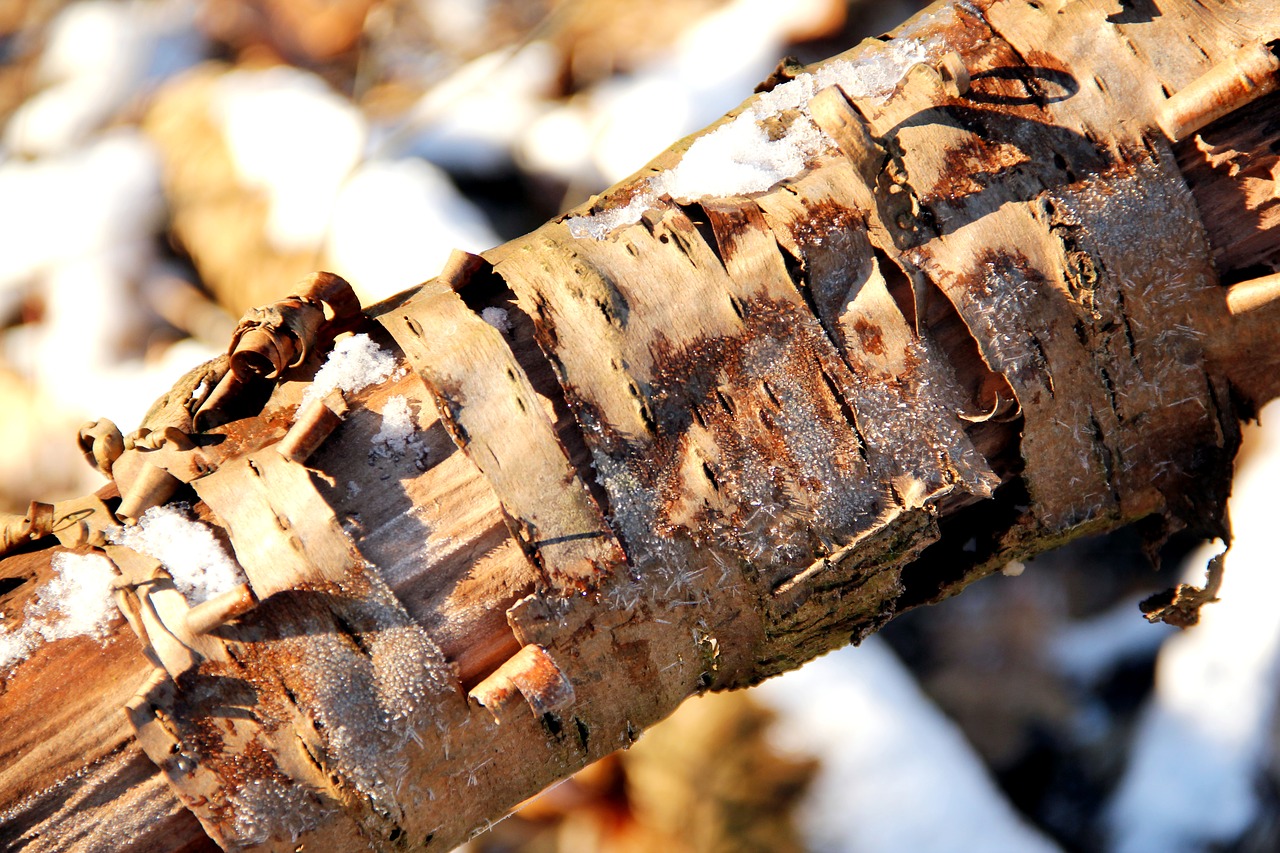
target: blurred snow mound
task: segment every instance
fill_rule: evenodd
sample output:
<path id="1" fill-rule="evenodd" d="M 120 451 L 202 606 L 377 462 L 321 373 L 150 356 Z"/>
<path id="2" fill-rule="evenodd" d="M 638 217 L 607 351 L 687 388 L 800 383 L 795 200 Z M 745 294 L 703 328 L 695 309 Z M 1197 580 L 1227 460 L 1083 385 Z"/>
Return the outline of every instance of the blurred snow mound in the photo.
<path id="1" fill-rule="evenodd" d="M 955 853 L 962 850 L 989 853 L 1055 853 L 1060 849 L 1028 824 L 1014 811 L 958 728 L 931 703 L 884 641 L 873 635 L 860 646 L 837 651 L 757 688 L 755 696 L 778 710 L 782 717 L 772 729 L 782 748 L 822 756 L 822 766 L 800 817 L 811 850 L 827 853 Z"/>

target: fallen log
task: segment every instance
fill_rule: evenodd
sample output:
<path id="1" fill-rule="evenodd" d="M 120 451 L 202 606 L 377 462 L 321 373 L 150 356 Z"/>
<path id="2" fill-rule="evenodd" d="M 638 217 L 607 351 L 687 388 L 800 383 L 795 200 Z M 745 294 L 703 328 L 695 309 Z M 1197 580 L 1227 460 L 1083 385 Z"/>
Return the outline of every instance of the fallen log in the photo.
<path id="1" fill-rule="evenodd" d="M 871 633 L 899 612 L 949 596 L 1002 567 L 1076 537 L 1137 523 L 1154 546 L 1176 529 L 1220 537 L 1239 423 L 1277 393 L 1275 196 L 1279 12 L 1261 0 L 1161 1 L 1144 14 L 1100 0 L 989 0 L 937 4 L 895 32 L 807 70 L 784 65 L 753 99 L 586 205 L 481 257 L 458 253 L 438 278 L 361 312 L 341 279 L 318 273 L 288 299 L 245 316 L 225 357 L 192 371 L 129 436 L 102 422 L 81 433 L 86 456 L 114 481 L 104 493 L 9 520 L 0 579 L 9 639 L 22 644 L 0 692 L 0 840 L 30 849 L 325 849 L 448 849 L 551 782 L 630 742 L 693 693 L 748 686 Z M 106 644 L 45 622 L 47 589 L 74 569 L 108 582 L 123 617 L 89 626 Z M 1191 622 L 1204 593 L 1190 588 L 1152 607 L 1151 617 Z"/>

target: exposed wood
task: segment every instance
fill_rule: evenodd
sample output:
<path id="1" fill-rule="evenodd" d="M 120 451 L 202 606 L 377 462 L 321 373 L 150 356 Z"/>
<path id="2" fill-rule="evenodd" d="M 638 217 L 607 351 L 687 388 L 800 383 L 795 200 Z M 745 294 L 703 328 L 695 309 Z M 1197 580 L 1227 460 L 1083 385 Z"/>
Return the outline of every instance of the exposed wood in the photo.
<path id="1" fill-rule="evenodd" d="M 446 849 L 543 786 L 630 741 L 692 693 L 750 684 L 873 631 L 901 610 L 949 595 L 1007 563 L 1074 537 L 1141 521 L 1153 541 L 1177 528 L 1218 535 L 1240 418 L 1280 391 L 1276 383 L 1273 216 L 1257 187 L 1240 182 L 1274 164 L 1278 103 L 1257 46 L 1280 36 L 1280 11 L 1261 1 L 1165 2 L 1149 20 L 1116 16 L 1111 2 L 990 0 L 933 7 L 887 42 L 874 42 L 775 87 L 584 207 L 480 258 L 458 254 L 442 277 L 355 317 L 302 299 L 288 309 L 311 320 L 243 325 L 227 356 L 184 377 L 119 449 L 106 427 L 84 433 L 86 454 L 125 494 L 86 502 L 64 544 L 104 546 L 108 525 L 181 497 L 230 544 L 250 583 L 190 609 L 155 559 L 110 543 L 125 615 L 105 650 L 84 639 L 48 642 L 8 675 L 0 701 L 0 741 L 0 804 L 11 837 L 120 850 L 139 812 L 186 844 L 193 813 L 216 842 L 232 849 Z M 821 141 L 799 170 L 763 189 L 683 193 L 672 176 L 701 140 L 756 120 L 759 104 L 774 143 L 808 126 Z M 379 382 L 299 407 L 326 352 L 322 324 L 338 315 L 396 359 Z M 11 622 L 48 572 L 51 547 L 0 562 L 5 576 L 30 578 L 3 598 Z M 407 409 L 416 427 L 394 446 L 378 436 Z M 479 317 L 486 307 L 505 310 L 511 329 L 499 332 Z M 148 776 L 138 748 L 161 769 Z"/>

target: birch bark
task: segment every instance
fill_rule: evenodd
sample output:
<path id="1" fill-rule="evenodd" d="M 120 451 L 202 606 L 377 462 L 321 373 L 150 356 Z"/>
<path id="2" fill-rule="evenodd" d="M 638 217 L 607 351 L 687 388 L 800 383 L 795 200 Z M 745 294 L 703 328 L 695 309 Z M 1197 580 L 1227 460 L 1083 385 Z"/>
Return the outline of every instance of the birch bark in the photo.
<path id="1" fill-rule="evenodd" d="M 87 454 L 109 469 L 119 491 L 43 512 L 60 547 L 104 552 L 117 566 L 122 623 L 104 651 L 87 639 L 43 644 L 9 674 L 0 698 L 2 839 L 43 849 L 185 849 L 211 839 L 227 849 L 448 849 L 537 790 L 622 746 L 696 692 L 747 686 L 870 633 L 901 611 L 948 596 L 1005 565 L 1083 535 L 1139 523 L 1155 543 L 1176 528 L 1220 536 L 1239 422 L 1276 393 L 1274 279 L 1256 273 L 1274 268 L 1275 96 L 1280 11 L 1260 0 L 1161 0 L 1145 14 L 1101 0 L 982 0 L 937 4 L 893 33 L 808 70 L 782 68 L 769 89 L 583 207 L 481 257 L 458 254 L 439 278 L 357 314 L 339 283 L 324 278 L 243 326 L 231 355 L 183 381 L 119 448 L 108 430 L 87 435 Z M 109 541 L 109 526 L 180 498 L 230 546 L 249 583 L 221 600 L 189 609 L 156 559 Z M 389 377 L 300 405 L 337 332 L 363 333 L 396 363 Z M 5 559 L 6 611 L 19 613 L 50 570 L 51 547 Z M 387 428 L 407 404 L 417 428 L 392 445 Z M 1186 589 L 1166 613 L 1190 619 L 1196 594 Z"/>

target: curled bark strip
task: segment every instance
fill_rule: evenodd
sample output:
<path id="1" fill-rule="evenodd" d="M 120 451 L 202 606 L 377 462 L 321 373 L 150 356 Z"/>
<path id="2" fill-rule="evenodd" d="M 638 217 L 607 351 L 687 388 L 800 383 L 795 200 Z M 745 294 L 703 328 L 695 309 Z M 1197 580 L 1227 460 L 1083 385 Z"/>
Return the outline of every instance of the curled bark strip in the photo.
<path id="1" fill-rule="evenodd" d="M 332 273 L 318 271 L 305 279 L 294 294 L 269 306 L 250 309 L 242 319 L 233 335 L 229 351 L 231 370 L 241 379 L 259 378 L 276 379 L 286 369 L 300 364 L 316 344 L 359 316 L 359 301 L 347 281 Z"/>
<path id="2" fill-rule="evenodd" d="M 164 502 L 175 493 L 180 485 L 206 475 L 213 469 L 214 463 L 186 432 L 173 425 L 155 429 L 141 427 L 125 440 L 125 449 L 113 465 L 113 474 L 121 493 L 121 502 L 115 513 L 127 523 L 135 523 L 145 511 Z"/>
<path id="3" fill-rule="evenodd" d="M 347 411 L 347 405 L 340 389 L 336 389 L 322 399 L 314 399 L 299 410 L 288 432 L 275 447 L 283 456 L 295 462 L 303 462 L 317 450 L 339 425 Z"/>
<path id="4" fill-rule="evenodd" d="M 836 85 L 820 91 L 809 105 L 814 121 L 828 136 L 835 140 L 841 151 L 855 166 L 864 180 L 873 185 L 889 156 L 881 141 L 871 136 L 864 119 Z"/>
<path id="5" fill-rule="evenodd" d="M 240 584 L 235 587 L 215 597 L 190 608 L 185 615 L 185 628 L 193 634 L 203 634 L 208 633 L 230 620 L 248 612 L 257 605 L 257 600 L 248 584 Z"/>
<path id="6" fill-rule="evenodd" d="M 592 588 L 626 560 L 611 530 L 558 440 L 544 402 L 533 389 L 500 332 L 473 313 L 456 293 L 457 281 L 433 280 L 379 319 L 390 332 L 439 401 L 438 410 L 455 441 L 488 478 L 501 503 L 514 536 L 553 587 L 566 591 Z"/>
<path id="7" fill-rule="evenodd" d="M 157 680 L 130 716 L 149 755 L 158 763 L 216 841 L 227 847 L 268 850 L 281 837 L 324 850 L 388 849 L 403 835 L 426 837 L 432 815 L 406 808 L 398 795 L 429 776 L 443 749 L 439 738 L 469 714 L 455 674 L 427 633 L 410 617 L 377 572 L 358 553 L 319 494 L 308 470 L 269 447 L 224 465 L 193 485 L 224 523 L 252 588 L 182 613 L 180 625 L 162 617 L 163 626 L 200 655 L 176 682 Z M 242 719 L 226 720 L 225 709 L 251 700 L 255 712 Z M 251 639 L 251 654 L 215 654 L 219 646 Z M 143 602 L 159 612 L 163 585 L 151 585 Z M 240 618 L 212 634 L 200 632 L 234 614 Z M 242 685 L 252 685 L 252 699 L 241 695 Z"/>
<path id="8" fill-rule="evenodd" d="M 126 437 L 125 444 L 126 449 L 130 448 L 132 441 L 148 432 L 160 432 L 171 426 L 184 433 L 193 432 L 195 416 L 200 410 L 210 406 L 210 399 L 229 372 L 228 358 L 223 355 L 198 366 L 187 373 L 166 393 L 156 400 L 143 418 L 138 430 Z"/>
<path id="9" fill-rule="evenodd" d="M 470 697 L 489 710 L 499 722 L 508 717 L 519 697 L 523 697 L 537 717 L 562 711 L 572 704 L 575 696 L 572 684 L 542 647 L 531 644 L 521 648 L 519 652 L 500 666 L 495 672 L 469 692 Z"/>
<path id="10" fill-rule="evenodd" d="M 1233 284 L 1227 293 L 1227 307 L 1232 315 L 1241 315 L 1271 307 L 1280 301 L 1280 274 L 1273 274 Z"/>
<path id="11" fill-rule="evenodd" d="M 193 414 L 192 423 L 194 430 L 204 431 L 225 423 L 232 419 L 227 412 L 242 400 L 251 383 L 249 378 L 244 377 L 228 369 Z"/>
<path id="12" fill-rule="evenodd" d="M 53 505 L 32 500 L 26 515 L 0 513 L 0 556 L 7 554 L 24 544 L 30 543 L 49 535 L 53 532 L 55 520 L 55 510 Z"/>
<path id="13" fill-rule="evenodd" d="M 1280 87 L 1280 58 L 1276 53 L 1276 42 L 1249 45 L 1215 66 L 1173 95 L 1163 107 L 1157 118 L 1158 125 L 1172 142 L 1181 140 L 1214 121 L 1248 104 Z"/>
<path id="14" fill-rule="evenodd" d="M 967 93 L 972 83 L 968 69 L 959 53 L 953 51 L 945 55 L 937 65 L 936 70 L 948 94 L 953 97 L 959 97 Z"/>
<path id="15" fill-rule="evenodd" d="M 86 461 L 103 475 L 110 479 L 113 465 L 124 450 L 124 438 L 118 427 L 108 419 L 99 419 L 94 421 L 87 422 L 80 427 L 78 434 L 78 442 Z"/>
<path id="16" fill-rule="evenodd" d="M 693 692 L 752 683 L 868 633 L 895 615 L 1071 537 L 1143 518 L 1216 532 L 1235 443 L 1241 352 L 1231 332 L 1252 328 L 1250 400 L 1277 395 L 1272 302 L 1231 315 L 1232 294 L 1216 280 L 1201 219 L 1154 120 L 1166 97 L 1280 22 L 1275 3 L 1166 1 L 1142 25 L 1109 20 L 1103 2 L 973 1 L 938 5 L 887 41 L 869 42 L 823 68 L 797 74 L 569 217 L 486 254 L 514 299 L 471 256 L 457 255 L 441 281 L 386 302 L 380 311 L 430 357 L 420 361 L 461 453 L 436 422 L 420 431 L 434 452 L 427 471 L 364 464 L 383 388 L 310 458 L 320 476 L 275 451 L 297 404 L 294 382 L 274 388 L 276 407 L 202 438 L 220 470 L 192 481 L 230 537 L 261 603 L 213 631 L 191 637 L 192 615 L 172 622 L 162 581 L 142 578 L 131 618 L 166 647 L 153 652 L 171 672 L 152 682 L 132 714 L 146 748 L 221 844 L 353 850 L 452 845 L 533 792 L 635 737 Z M 576 584 L 542 584 L 512 541 L 492 482 L 524 473 L 519 457 L 489 441 L 510 423 L 539 425 L 540 393 L 565 403 L 553 434 L 568 448 L 577 429 L 608 499 L 607 528 L 629 557 L 580 596 Z M 683 158 L 736 120 L 771 146 L 801 127 L 805 154 L 776 184 L 701 188 Z M 572 479 L 544 486 L 501 483 L 508 518 L 530 518 Z M 460 299 L 511 305 L 513 333 L 494 342 Z M 562 676 L 507 661 L 528 644 L 544 650 Z M 964 57 L 968 91 L 934 73 L 952 50 Z M 451 316 L 477 360 L 469 365 L 444 345 Z M 532 704 L 510 671 L 544 673 Z M 126 483 L 144 453 L 118 458 L 112 472 Z M 414 376 L 396 388 L 411 405 L 427 403 Z M 470 701 L 456 670 L 504 716 Z M 1235 154 L 1215 148 L 1208 155 L 1230 173 Z M 527 526 L 526 543 L 542 554 L 542 531 Z M 430 553 L 461 529 L 466 542 Z M 1248 168 L 1270 172 L 1269 153 Z M 848 139 L 861 132 L 883 151 Z"/>
<path id="17" fill-rule="evenodd" d="M 224 659 L 226 653 L 215 645 L 199 642 L 185 629 L 186 602 L 158 561 L 154 558 L 119 545 L 107 544 L 105 551 L 120 573 L 114 584 L 118 606 L 141 642 L 148 657 L 175 677 L 192 669 L 202 658 Z"/>
<path id="18" fill-rule="evenodd" d="M 349 566 L 359 561 L 330 509 L 316 494 L 307 469 L 273 451 L 260 451 L 224 464 L 217 471 L 193 484 L 200 497 L 208 504 L 229 529 L 238 561 L 248 576 L 255 595 L 263 601 L 276 593 L 303 585 L 340 582 Z M 302 529 L 293 529 L 295 520 Z"/>
<path id="19" fill-rule="evenodd" d="M 271 385 L 263 381 L 277 379 L 285 370 L 299 365 L 318 347 L 328 343 L 338 334 L 353 327 L 361 315 L 359 301 L 348 282 L 333 273 L 319 272 L 310 275 L 300 283 L 294 295 L 271 305 L 250 309 L 234 331 L 228 354 L 209 363 L 220 371 L 191 394 L 190 417 L 185 431 L 206 431 L 240 418 L 256 414 L 269 396 Z"/>
<path id="20" fill-rule="evenodd" d="M 164 469 L 151 464 L 143 460 L 140 465 L 136 475 L 122 495 L 121 502 L 115 513 L 120 519 L 130 524 L 136 523 L 147 510 L 163 503 L 173 496 L 181 484 L 180 480 Z"/>
<path id="21" fill-rule="evenodd" d="M 55 503 L 55 519 L 52 532 L 64 548 L 90 547 L 100 547 L 105 543 L 107 530 L 118 525 L 118 520 L 103 500 L 97 494 Z"/>

